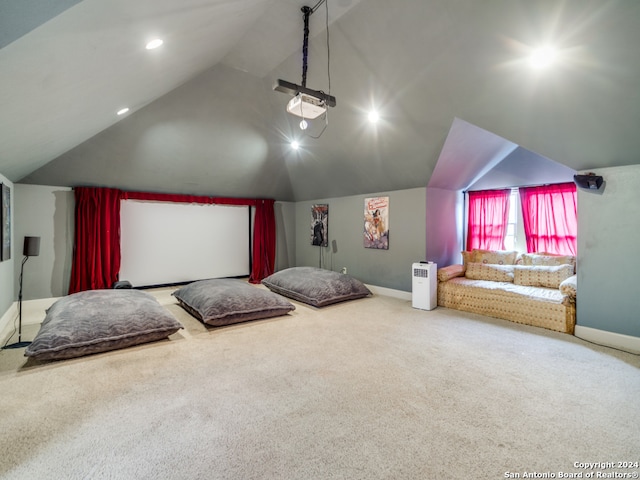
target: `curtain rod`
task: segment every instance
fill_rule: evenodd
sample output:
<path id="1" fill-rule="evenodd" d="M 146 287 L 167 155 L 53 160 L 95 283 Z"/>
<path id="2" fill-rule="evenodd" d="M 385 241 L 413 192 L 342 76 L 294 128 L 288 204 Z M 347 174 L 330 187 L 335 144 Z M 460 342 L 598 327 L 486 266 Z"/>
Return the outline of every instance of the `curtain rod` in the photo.
<path id="1" fill-rule="evenodd" d="M 525 188 L 540 187 L 554 185 L 561 185 L 563 184 L 574 183 L 570 181 L 565 181 L 567 182 L 549 183 L 532 184 L 524 185 L 517 185 L 508 187 L 500 188 L 492 188 L 473 190 L 463 190 L 463 193 L 473 192 L 473 191 L 496 190 L 509 190 L 515 188 Z"/>

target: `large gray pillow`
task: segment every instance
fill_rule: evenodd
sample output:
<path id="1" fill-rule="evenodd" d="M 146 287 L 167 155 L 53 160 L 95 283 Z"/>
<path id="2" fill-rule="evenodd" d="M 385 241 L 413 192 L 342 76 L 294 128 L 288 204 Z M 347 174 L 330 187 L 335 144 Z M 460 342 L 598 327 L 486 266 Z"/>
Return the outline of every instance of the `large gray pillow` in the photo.
<path id="1" fill-rule="evenodd" d="M 113 290 L 90 290 L 69 295 L 58 300 L 49 308 L 39 331 L 34 340 L 25 350 L 25 356 L 34 357 L 41 360 L 64 359 L 122 348 L 166 338 L 183 327 L 172 314 L 162 307 L 152 295 L 138 290 L 115 289 Z"/>
<path id="2" fill-rule="evenodd" d="M 360 281 L 346 274 L 341 274 L 333 271 L 311 267 L 292 267 L 275 273 L 262 280 L 263 284 L 273 291 L 285 296 L 316 307 L 320 307 L 348 300 L 361 298 L 371 295 L 371 291 Z"/>
<path id="3" fill-rule="evenodd" d="M 282 297 L 271 292 L 251 285 L 242 280 L 234 279 L 211 279 L 194 282 L 183 287 L 173 293 L 183 308 L 205 323 L 214 326 L 220 326 L 247 321 L 284 315 L 295 309 L 295 306 Z"/>

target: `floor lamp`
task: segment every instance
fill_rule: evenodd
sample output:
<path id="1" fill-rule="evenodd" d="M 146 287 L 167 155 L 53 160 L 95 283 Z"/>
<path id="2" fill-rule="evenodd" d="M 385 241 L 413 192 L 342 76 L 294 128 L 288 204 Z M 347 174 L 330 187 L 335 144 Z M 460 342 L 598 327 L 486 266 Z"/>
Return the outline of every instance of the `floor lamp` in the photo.
<path id="1" fill-rule="evenodd" d="M 18 298 L 19 302 L 19 317 L 18 338 L 18 342 L 5 346 L 4 349 L 12 349 L 27 347 L 32 342 L 23 341 L 21 340 L 22 320 L 22 301 L 23 275 L 24 265 L 30 256 L 39 256 L 40 241 L 40 237 L 25 236 L 23 250 L 24 259 L 22 260 L 21 269 L 19 280 L 19 294 Z"/>

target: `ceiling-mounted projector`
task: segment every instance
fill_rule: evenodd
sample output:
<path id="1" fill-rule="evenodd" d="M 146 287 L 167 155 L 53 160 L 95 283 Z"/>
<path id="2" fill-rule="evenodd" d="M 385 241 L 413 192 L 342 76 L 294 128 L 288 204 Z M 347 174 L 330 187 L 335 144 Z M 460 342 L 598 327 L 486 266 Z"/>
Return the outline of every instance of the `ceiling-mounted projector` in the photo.
<path id="1" fill-rule="evenodd" d="M 314 90 L 306 87 L 308 60 L 309 20 L 311 14 L 321 5 L 328 0 L 319 0 L 313 8 L 306 6 L 302 7 L 304 23 L 303 54 L 302 83 L 299 85 L 280 79 L 279 78 L 272 89 L 294 96 L 287 104 L 286 111 L 291 114 L 300 117 L 304 120 L 313 120 L 327 113 L 328 107 L 336 107 L 336 101 L 335 97 L 320 90 Z M 303 130 L 307 128 L 307 121 L 302 121 L 299 126 Z M 328 13 L 327 7 L 327 45 L 329 44 Z M 328 67 L 327 72 L 330 86 L 331 82 Z M 329 122 L 325 121 L 325 128 Z M 321 133 L 324 132 L 324 127 Z"/>
<path id="2" fill-rule="evenodd" d="M 303 93 L 299 93 L 288 102 L 286 109 L 288 113 L 307 119 L 314 119 L 324 114 L 327 109 L 325 102 L 322 100 L 313 96 Z"/>

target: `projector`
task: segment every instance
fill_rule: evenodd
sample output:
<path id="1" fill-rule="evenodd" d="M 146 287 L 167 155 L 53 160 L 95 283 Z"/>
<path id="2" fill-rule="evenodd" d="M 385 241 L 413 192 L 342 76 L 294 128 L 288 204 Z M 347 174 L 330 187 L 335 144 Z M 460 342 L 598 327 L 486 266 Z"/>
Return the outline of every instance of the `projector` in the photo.
<path id="1" fill-rule="evenodd" d="M 316 97 L 303 93 L 299 93 L 289 101 L 286 109 L 288 113 L 307 119 L 314 119 L 325 113 L 327 109 L 324 101 Z"/>

